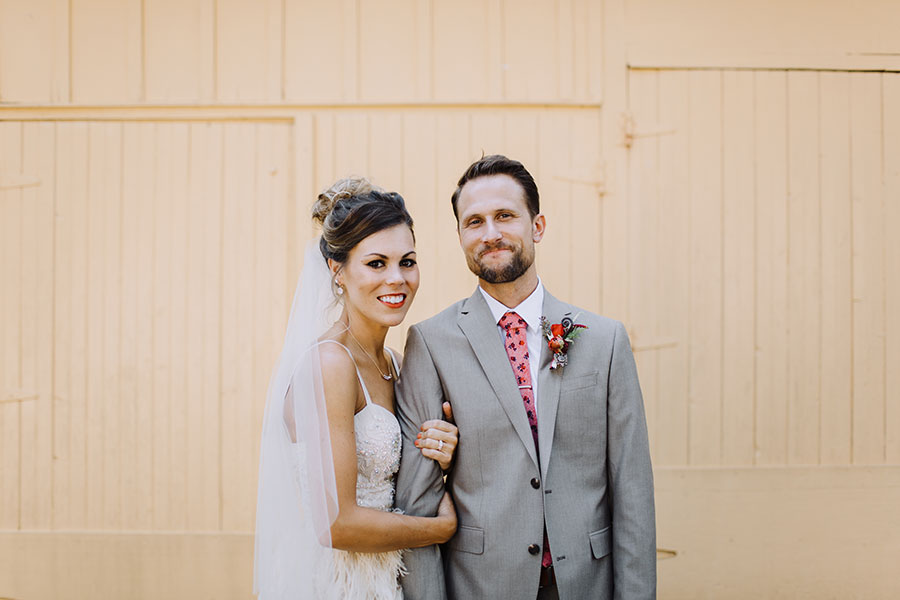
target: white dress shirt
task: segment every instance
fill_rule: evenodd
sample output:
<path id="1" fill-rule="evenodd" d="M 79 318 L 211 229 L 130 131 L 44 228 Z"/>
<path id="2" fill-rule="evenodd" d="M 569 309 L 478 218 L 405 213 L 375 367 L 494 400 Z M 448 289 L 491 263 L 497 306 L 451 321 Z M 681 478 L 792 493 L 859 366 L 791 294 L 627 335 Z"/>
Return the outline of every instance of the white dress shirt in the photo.
<path id="1" fill-rule="evenodd" d="M 544 341 L 540 323 L 540 319 L 542 315 L 544 291 L 540 277 L 535 290 L 517 306 L 512 308 L 506 306 L 488 294 L 482 287 L 478 286 L 485 299 L 496 323 L 500 320 L 505 313 L 511 311 L 515 312 L 527 323 L 526 334 L 526 341 L 528 348 L 530 369 L 535 409 L 537 411 L 538 399 L 538 377 L 542 347 Z M 505 333 L 498 323 L 498 331 L 504 340 Z"/>

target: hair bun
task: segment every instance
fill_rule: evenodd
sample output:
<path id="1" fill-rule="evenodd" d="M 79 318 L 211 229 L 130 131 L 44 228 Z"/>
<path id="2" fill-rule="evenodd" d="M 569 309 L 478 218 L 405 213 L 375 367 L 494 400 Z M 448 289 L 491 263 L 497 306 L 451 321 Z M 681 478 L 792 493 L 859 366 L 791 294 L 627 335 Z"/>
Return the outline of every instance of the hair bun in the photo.
<path id="1" fill-rule="evenodd" d="M 343 199 L 366 194 L 372 191 L 382 191 L 365 177 L 357 176 L 351 176 L 337 181 L 327 189 L 320 193 L 312 209 L 312 219 L 323 226 L 326 219 L 333 209 L 336 203 Z"/>

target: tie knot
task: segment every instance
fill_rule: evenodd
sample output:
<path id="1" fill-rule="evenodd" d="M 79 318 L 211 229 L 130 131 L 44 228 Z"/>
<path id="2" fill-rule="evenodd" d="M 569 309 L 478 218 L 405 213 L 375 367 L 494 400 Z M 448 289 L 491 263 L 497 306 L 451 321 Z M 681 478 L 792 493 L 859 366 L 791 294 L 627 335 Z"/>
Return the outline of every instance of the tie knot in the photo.
<path id="1" fill-rule="evenodd" d="M 503 328 L 515 326 L 516 327 L 526 327 L 527 323 L 514 311 L 509 311 L 504 314 L 500 319 L 498 323 Z"/>

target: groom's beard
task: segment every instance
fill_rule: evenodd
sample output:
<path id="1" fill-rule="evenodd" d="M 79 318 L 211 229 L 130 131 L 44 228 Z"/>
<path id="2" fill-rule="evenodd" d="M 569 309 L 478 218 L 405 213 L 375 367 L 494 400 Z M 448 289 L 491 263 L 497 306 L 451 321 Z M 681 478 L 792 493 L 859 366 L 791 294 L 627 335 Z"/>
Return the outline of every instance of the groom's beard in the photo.
<path id="1" fill-rule="evenodd" d="M 526 255 L 523 248 L 501 243 L 480 249 L 477 257 L 467 257 L 468 266 L 473 273 L 481 279 L 492 284 L 507 283 L 518 279 L 530 268 L 534 261 L 534 254 Z M 489 267 L 481 261 L 480 256 L 489 251 L 499 249 L 507 249 L 513 254 L 506 264 L 495 267 Z"/>

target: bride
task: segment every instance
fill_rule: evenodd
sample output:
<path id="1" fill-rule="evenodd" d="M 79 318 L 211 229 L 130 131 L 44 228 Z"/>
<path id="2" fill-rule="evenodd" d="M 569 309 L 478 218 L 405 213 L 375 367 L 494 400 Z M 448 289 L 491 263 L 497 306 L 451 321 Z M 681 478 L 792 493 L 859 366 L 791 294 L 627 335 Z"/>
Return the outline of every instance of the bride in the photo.
<path id="1" fill-rule="evenodd" d="M 399 466 L 401 436 L 394 410 L 394 384 L 399 374 L 399 358 L 383 344 L 389 327 L 401 324 L 417 291 L 419 280 L 411 218 L 400 195 L 382 191 L 363 178 L 341 179 L 317 199 L 312 218 L 322 225 L 322 236 L 307 248 L 303 270 L 293 302 L 282 353 L 269 386 L 262 436 L 258 495 L 254 587 L 261 600 L 313 598 L 400 599 L 398 578 L 403 572 L 401 549 L 446 542 L 456 531 L 456 517 L 450 496 L 445 494 L 435 518 L 407 516 L 393 510 L 394 478 Z M 445 421 L 424 422 L 416 444 L 425 456 L 438 461 L 446 471 L 457 443 L 457 427 Z"/>

